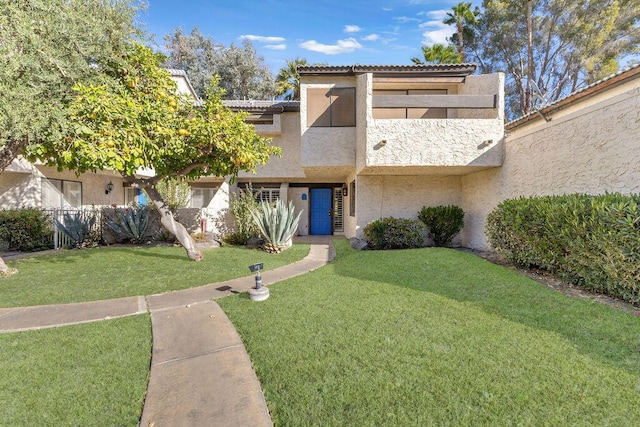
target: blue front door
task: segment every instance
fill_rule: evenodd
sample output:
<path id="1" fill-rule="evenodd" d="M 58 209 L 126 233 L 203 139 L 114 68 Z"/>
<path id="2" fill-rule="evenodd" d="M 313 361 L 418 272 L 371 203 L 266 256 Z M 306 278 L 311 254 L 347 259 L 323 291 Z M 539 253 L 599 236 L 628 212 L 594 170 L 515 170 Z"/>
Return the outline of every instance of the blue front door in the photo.
<path id="1" fill-rule="evenodd" d="M 315 235 L 328 235 L 332 233 L 332 188 L 310 188 L 310 234 Z"/>

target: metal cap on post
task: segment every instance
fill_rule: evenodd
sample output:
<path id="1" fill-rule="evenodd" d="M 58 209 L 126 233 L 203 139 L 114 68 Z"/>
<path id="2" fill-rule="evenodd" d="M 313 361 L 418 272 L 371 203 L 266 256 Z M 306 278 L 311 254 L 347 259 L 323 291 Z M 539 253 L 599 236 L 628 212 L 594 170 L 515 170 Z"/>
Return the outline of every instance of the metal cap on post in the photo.
<path id="1" fill-rule="evenodd" d="M 249 298 L 254 301 L 262 301 L 266 300 L 269 296 L 269 291 L 267 287 L 262 287 L 262 279 L 260 271 L 263 267 L 263 263 L 257 263 L 249 266 L 250 271 L 256 273 L 255 280 L 255 287 L 249 289 Z"/>

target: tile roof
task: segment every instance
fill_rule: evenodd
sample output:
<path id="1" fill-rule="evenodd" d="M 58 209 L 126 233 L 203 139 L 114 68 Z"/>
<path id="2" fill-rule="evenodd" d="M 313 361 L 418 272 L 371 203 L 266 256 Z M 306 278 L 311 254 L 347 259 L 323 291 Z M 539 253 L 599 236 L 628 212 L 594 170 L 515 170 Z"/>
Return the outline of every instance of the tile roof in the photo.
<path id="1" fill-rule="evenodd" d="M 233 110 L 253 111 L 268 112 L 272 112 L 276 113 L 281 112 L 295 112 L 299 111 L 300 101 L 268 100 L 223 100 L 223 104 Z"/>
<path id="2" fill-rule="evenodd" d="M 519 117 L 505 124 L 505 128 L 513 128 L 530 120 L 534 117 L 538 117 L 540 114 L 544 115 L 551 112 L 591 94 L 601 91 L 620 80 L 624 80 L 640 74 L 640 63 L 636 63 L 585 87 L 577 90 L 551 103 L 544 105 L 537 109 L 525 115 Z"/>
<path id="3" fill-rule="evenodd" d="M 464 63 L 460 64 L 439 64 L 407 65 L 365 65 L 357 64 L 349 66 L 337 66 L 315 65 L 299 66 L 298 71 L 300 75 L 353 75 L 368 73 L 390 75 L 426 75 L 430 76 L 443 75 L 461 75 L 465 76 L 475 72 L 477 66 L 473 63 Z"/>

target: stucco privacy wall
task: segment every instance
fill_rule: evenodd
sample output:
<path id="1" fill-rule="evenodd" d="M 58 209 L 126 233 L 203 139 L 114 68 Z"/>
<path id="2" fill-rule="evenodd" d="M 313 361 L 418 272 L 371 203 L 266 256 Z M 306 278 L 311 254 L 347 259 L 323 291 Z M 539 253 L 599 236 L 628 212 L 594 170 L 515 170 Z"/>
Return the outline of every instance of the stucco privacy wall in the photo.
<path id="1" fill-rule="evenodd" d="M 462 202 L 461 189 L 461 176 L 373 176 L 359 175 L 356 180 L 357 184 L 356 199 L 357 236 L 362 237 L 364 227 L 370 222 L 376 219 L 391 216 L 401 218 L 417 218 L 418 211 L 424 206 L 433 206 L 454 204 L 460 206 Z"/>
<path id="2" fill-rule="evenodd" d="M 513 130 L 507 137 L 505 145 L 505 160 L 502 168 L 470 174 L 462 178 L 463 209 L 466 213 L 466 225 L 463 234 L 463 245 L 475 248 L 488 248 L 485 230 L 486 216 L 501 200 L 523 196 L 565 194 L 577 192 L 600 194 L 607 192 L 640 193 L 640 80 L 636 78 L 635 87 L 631 85 L 622 93 L 611 91 L 606 95 L 584 101 L 582 109 L 574 109 L 568 114 L 554 114 L 551 121 L 546 123 L 540 118 L 536 123 Z"/>

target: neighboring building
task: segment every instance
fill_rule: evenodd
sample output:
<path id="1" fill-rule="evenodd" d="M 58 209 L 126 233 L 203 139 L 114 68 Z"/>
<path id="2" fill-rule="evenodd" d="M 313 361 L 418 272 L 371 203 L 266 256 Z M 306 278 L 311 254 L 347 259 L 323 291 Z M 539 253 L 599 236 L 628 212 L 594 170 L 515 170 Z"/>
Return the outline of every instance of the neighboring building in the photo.
<path id="1" fill-rule="evenodd" d="M 470 174 L 463 177 L 463 208 L 466 213 L 462 241 L 465 246 L 483 248 L 488 246 L 485 230 L 486 217 L 502 200 L 523 196 L 568 194 L 573 193 L 603 194 L 607 192 L 619 192 L 625 194 L 640 194 L 640 63 L 630 67 L 525 116 L 506 124 L 505 161 L 501 168 Z"/>
<path id="2" fill-rule="evenodd" d="M 504 198 L 576 192 L 603 193 L 607 191 L 640 192 L 640 65 L 628 69 L 506 125 L 505 139 L 503 78 L 503 74 L 473 75 L 475 64 L 446 65 L 376 66 L 308 66 L 300 68 L 301 101 L 225 101 L 231 109 L 249 112 L 248 121 L 256 125 L 257 132 L 273 139 L 273 144 L 282 148 L 283 157 L 273 157 L 254 174 L 242 173 L 233 181 L 207 177 L 191 184 L 191 207 L 203 207 L 209 231 L 224 233 L 233 225 L 228 210 L 232 193 L 251 184 L 259 199 L 272 201 L 278 198 L 291 201 L 303 212 L 298 234 L 335 234 L 361 238 L 363 228 L 374 219 L 389 216 L 414 218 L 423 206 L 456 204 L 465 210 L 465 227 L 456 243 L 475 248 L 486 248 L 485 222 L 488 213 Z M 16 161 L 0 178 L 0 207 L 45 206 L 42 201 L 55 199 L 61 205 L 129 203 L 135 196 L 113 173 L 86 174 L 74 180 L 75 175 Z M 192 91 L 184 72 L 171 70 L 181 87 Z M 114 189 L 105 195 L 110 181 Z"/>

